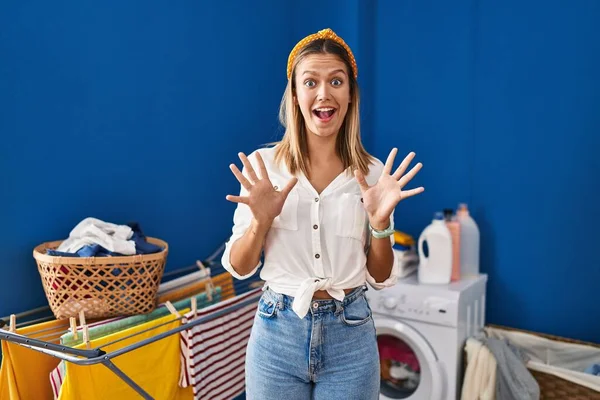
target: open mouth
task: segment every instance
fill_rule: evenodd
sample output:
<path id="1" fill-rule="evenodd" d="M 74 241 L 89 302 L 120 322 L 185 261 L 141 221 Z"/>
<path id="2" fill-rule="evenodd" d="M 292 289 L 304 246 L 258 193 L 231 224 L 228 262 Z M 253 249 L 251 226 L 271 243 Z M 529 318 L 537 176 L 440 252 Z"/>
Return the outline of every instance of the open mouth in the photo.
<path id="1" fill-rule="evenodd" d="M 322 122 L 326 122 L 330 121 L 333 117 L 336 111 L 336 109 L 334 108 L 328 107 L 324 107 L 322 108 L 318 108 L 313 110 L 313 114 Z"/>

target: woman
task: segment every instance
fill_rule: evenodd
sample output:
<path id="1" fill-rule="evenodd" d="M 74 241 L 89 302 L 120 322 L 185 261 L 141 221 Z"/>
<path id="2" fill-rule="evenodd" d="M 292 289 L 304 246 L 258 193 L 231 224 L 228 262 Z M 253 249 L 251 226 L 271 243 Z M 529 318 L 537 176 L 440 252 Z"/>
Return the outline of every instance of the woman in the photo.
<path id="1" fill-rule="evenodd" d="M 259 149 L 248 157 L 239 153 L 244 169 L 243 174 L 233 163 L 230 168 L 242 186 L 240 196 L 227 195 L 227 200 L 238 203 L 234 216 L 233 234 L 227 244 L 222 260 L 224 267 L 240 280 L 252 276 L 260 266 L 260 255 L 264 250 L 264 265 L 259 275 L 266 283 L 254 322 L 246 356 L 246 391 L 248 399 L 377 399 L 379 391 L 379 363 L 375 331 L 370 309 L 365 298 L 366 281 L 376 290 L 393 285 L 397 278 L 397 265 L 392 250 L 393 210 L 402 199 L 423 192 L 423 187 L 410 190 L 402 189 L 422 167 L 420 163 L 404 174 L 415 155 L 411 152 L 396 170 L 392 169 L 397 150 L 393 149 L 384 165 L 366 152 L 361 143 L 359 125 L 359 95 L 356 63 L 351 50 L 343 40 L 328 28 L 299 41 L 290 54 L 287 69 L 288 82 L 281 105 L 280 119 L 286 130 L 282 141 L 270 148 Z"/>

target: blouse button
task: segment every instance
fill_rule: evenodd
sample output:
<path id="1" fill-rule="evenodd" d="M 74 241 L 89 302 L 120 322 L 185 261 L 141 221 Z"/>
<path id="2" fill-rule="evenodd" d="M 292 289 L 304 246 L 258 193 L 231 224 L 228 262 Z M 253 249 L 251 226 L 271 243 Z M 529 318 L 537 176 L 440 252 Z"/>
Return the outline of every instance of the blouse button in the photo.
<path id="1" fill-rule="evenodd" d="M 278 190 L 278 186 L 274 186 L 274 188 L 273 186 L 274 190 L 278 191 L 276 190 Z"/>
<path id="2" fill-rule="evenodd" d="M 314 224 L 316 225 L 313 225 L 313 229 L 316 229 L 314 230 L 318 229 L 318 225 Z"/>
<path id="3" fill-rule="evenodd" d="M 314 201 L 317 202 L 319 201 L 319 198 L 315 198 Z"/>
<path id="4" fill-rule="evenodd" d="M 318 259 L 320 258 L 320 254 L 316 253 L 318 254 L 315 254 L 315 258 Z"/>

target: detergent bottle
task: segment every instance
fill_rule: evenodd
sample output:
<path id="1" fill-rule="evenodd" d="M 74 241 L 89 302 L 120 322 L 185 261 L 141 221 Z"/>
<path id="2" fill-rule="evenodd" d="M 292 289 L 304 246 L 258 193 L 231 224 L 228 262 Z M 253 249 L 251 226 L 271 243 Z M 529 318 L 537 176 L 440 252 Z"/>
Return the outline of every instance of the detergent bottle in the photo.
<path id="1" fill-rule="evenodd" d="M 460 280 L 460 224 L 456 217 L 453 209 L 447 208 L 449 209 L 444 209 L 444 214 L 446 225 L 451 233 L 452 243 L 452 266 L 451 281 L 456 281 Z"/>
<path id="2" fill-rule="evenodd" d="M 457 212 L 457 219 L 460 224 L 460 271 L 461 277 L 471 277 L 479 275 L 480 239 L 480 235 L 479 228 L 474 220 L 470 215 L 466 203 L 460 203 Z"/>
<path id="3" fill-rule="evenodd" d="M 420 236 L 418 242 L 419 261 L 418 278 L 419 282 L 425 284 L 447 284 L 451 282 L 452 266 L 452 240 L 450 231 L 446 225 L 443 213 L 436 211 L 432 223 L 426 227 Z M 428 256 L 424 255 L 423 245 L 426 241 L 428 249 Z"/>

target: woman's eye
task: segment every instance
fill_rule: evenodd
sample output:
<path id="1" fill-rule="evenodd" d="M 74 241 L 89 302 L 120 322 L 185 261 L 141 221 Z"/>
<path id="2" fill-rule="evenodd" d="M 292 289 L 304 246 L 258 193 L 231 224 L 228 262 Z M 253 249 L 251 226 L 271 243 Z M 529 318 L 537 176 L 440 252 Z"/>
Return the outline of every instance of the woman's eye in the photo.
<path id="1" fill-rule="evenodd" d="M 331 84 L 334 86 L 338 86 L 342 85 L 342 81 L 341 80 L 336 78 L 331 81 Z"/>
<path id="2" fill-rule="evenodd" d="M 304 83 L 306 87 L 313 87 L 317 84 L 312 80 L 306 80 Z"/>

